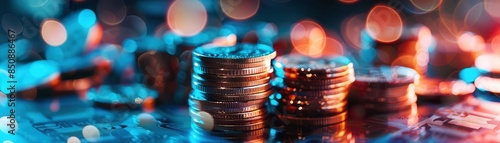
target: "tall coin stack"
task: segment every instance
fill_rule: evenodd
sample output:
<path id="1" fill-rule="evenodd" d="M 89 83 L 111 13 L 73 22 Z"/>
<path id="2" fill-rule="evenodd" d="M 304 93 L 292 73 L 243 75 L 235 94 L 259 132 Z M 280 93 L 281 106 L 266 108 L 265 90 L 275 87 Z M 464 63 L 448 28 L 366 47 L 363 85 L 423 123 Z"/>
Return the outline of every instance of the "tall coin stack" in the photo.
<path id="1" fill-rule="evenodd" d="M 265 131 L 264 129 L 267 124 L 267 112 L 265 105 L 269 97 L 273 92 L 270 82 L 273 71 L 270 61 L 276 57 L 276 53 L 272 47 L 259 44 L 237 44 L 237 45 L 224 47 L 211 45 L 207 45 L 195 48 L 192 53 L 193 66 L 192 85 L 193 90 L 190 94 L 189 105 L 190 114 L 193 122 L 192 126 L 195 138 L 201 138 L 205 135 L 215 136 L 224 139 L 244 139 L 246 140 L 257 139 L 263 136 Z"/>
<path id="2" fill-rule="evenodd" d="M 350 100 L 351 100 L 361 106 L 368 111 L 385 112 L 397 111 L 410 108 L 417 100 L 414 90 L 414 83 L 418 78 L 419 76 L 415 70 L 406 67 L 396 66 L 381 66 L 377 67 L 361 68 L 356 68 L 355 73 L 356 81 L 352 85 L 350 89 Z"/>
<path id="3" fill-rule="evenodd" d="M 277 58 L 274 62 L 274 66 L 277 76 L 272 82 L 277 92 L 270 97 L 270 107 L 286 126 L 320 126 L 340 123 L 346 120 L 347 116 L 346 110 L 348 90 L 350 85 L 354 80 L 354 70 L 351 61 L 347 58 L 342 56 L 332 57 L 311 58 L 311 57 L 299 55 L 285 55 Z"/>

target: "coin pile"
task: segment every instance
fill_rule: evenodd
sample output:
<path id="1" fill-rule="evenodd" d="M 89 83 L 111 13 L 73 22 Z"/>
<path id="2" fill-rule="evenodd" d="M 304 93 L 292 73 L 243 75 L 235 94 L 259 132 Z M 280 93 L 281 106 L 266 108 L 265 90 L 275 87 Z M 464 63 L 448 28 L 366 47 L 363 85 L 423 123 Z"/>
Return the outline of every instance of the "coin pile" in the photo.
<path id="1" fill-rule="evenodd" d="M 260 129 L 264 128 L 267 124 L 267 112 L 265 105 L 269 96 L 273 93 L 270 82 L 273 71 L 270 61 L 276 57 L 276 53 L 272 47 L 258 44 L 237 44 L 234 46 L 228 46 L 224 47 L 211 45 L 207 45 L 195 48 L 192 53 L 193 66 L 192 85 L 193 90 L 190 94 L 189 105 L 190 114 L 193 122 L 192 127 L 195 132 L 199 134 L 220 136 L 225 135 L 224 139 L 248 138 L 251 135 L 261 135 Z"/>
<path id="2" fill-rule="evenodd" d="M 414 91 L 414 83 L 418 78 L 419 76 L 415 70 L 406 67 L 396 66 L 380 66 L 378 67 L 360 68 L 356 68 L 355 73 L 355 80 L 350 89 L 350 100 L 361 106 L 368 111 L 387 112 L 396 111 L 409 108 L 417 101 L 417 97 Z"/>
<path id="3" fill-rule="evenodd" d="M 354 72 L 352 62 L 347 58 L 342 56 L 313 58 L 300 55 L 285 55 L 277 58 L 274 62 L 274 69 L 277 77 L 271 81 L 277 92 L 270 96 L 270 107 L 285 125 L 298 126 L 320 126 L 340 123 L 346 120 L 347 114 L 346 110 L 348 90 L 350 85 L 354 80 Z"/>

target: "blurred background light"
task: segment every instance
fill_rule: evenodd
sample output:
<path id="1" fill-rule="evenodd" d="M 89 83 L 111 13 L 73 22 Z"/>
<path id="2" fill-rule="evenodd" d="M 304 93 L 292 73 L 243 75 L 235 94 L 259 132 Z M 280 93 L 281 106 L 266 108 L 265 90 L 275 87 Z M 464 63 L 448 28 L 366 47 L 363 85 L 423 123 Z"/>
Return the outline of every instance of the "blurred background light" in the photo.
<path id="1" fill-rule="evenodd" d="M 166 21 L 171 29 L 177 34 L 183 36 L 192 36 L 202 31 L 206 24 L 207 20 L 207 13 L 205 8 L 203 4 L 196 0 L 183 0 L 179 1 L 173 1 L 168 10 L 166 16 Z"/>

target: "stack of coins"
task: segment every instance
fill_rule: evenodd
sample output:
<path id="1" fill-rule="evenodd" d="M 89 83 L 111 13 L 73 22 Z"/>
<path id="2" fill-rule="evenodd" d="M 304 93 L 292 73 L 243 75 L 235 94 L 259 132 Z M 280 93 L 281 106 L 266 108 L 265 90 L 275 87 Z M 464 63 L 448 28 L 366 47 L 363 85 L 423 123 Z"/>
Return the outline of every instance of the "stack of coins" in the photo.
<path id="1" fill-rule="evenodd" d="M 350 60 L 345 57 L 340 56 L 336 57 L 325 57 L 315 58 L 299 55 L 286 55 L 276 58 L 274 65 L 277 77 L 272 82 L 277 92 L 270 97 L 270 102 L 271 108 L 285 125 L 298 126 L 320 126 L 340 123 L 346 120 L 346 108 L 347 102 L 346 98 L 350 84 L 354 81 L 354 73 L 353 66 Z"/>
<path id="2" fill-rule="evenodd" d="M 356 81 L 352 85 L 350 89 L 350 101 L 352 101 L 363 107 L 368 111 L 388 112 L 401 110 L 409 108 L 417 101 L 417 98 L 414 91 L 414 83 L 418 78 L 419 76 L 415 70 L 406 67 L 396 66 L 380 66 L 378 67 L 360 68 L 356 68 L 355 75 Z"/>
<path id="3" fill-rule="evenodd" d="M 224 47 L 207 45 L 195 48 L 192 53 L 193 66 L 192 85 L 193 90 L 190 94 L 189 105 L 190 114 L 193 122 L 192 126 L 193 130 L 199 135 L 224 135 L 223 139 L 234 139 L 249 138 L 249 135 L 256 135 L 261 133 L 259 129 L 263 129 L 267 124 L 267 110 L 265 107 L 268 97 L 273 93 L 270 82 L 273 71 L 270 61 L 276 57 L 276 53 L 272 47 L 258 44 L 237 44 L 237 45 Z"/>

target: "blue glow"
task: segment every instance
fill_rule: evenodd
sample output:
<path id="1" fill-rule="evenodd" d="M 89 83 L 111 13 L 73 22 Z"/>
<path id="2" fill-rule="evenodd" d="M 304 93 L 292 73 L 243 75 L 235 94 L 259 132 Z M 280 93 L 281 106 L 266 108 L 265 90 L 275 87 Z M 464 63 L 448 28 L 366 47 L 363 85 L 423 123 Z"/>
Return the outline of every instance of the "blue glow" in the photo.
<path id="1" fill-rule="evenodd" d="M 459 73 L 459 78 L 468 83 L 470 83 L 474 82 L 476 78 L 477 78 L 481 75 L 481 71 L 479 69 L 471 67 L 472 68 L 466 68 L 462 69 Z"/>
<path id="2" fill-rule="evenodd" d="M 85 10 L 82 10 L 78 16 L 78 23 L 84 27 L 87 28 L 89 28 L 94 25 L 96 21 L 96 17 L 95 13 L 91 10 L 87 9 L 83 9 Z"/>
<path id="3" fill-rule="evenodd" d="M 13 8 L 14 9 L 21 11 L 19 12 L 23 12 L 31 16 L 35 17 L 39 20 L 41 20 L 47 18 L 52 18 L 60 16 L 62 14 L 66 7 L 63 7 L 66 5 L 66 1 L 60 0 L 14 0 L 13 2 L 12 0 Z"/>
<path id="4" fill-rule="evenodd" d="M 276 93 L 276 99 L 281 99 L 282 97 L 282 95 L 278 93 L 277 95 Z"/>
<path id="5" fill-rule="evenodd" d="M 58 62 L 63 60 L 64 54 L 60 48 L 56 47 L 53 47 L 52 46 L 48 47 L 45 51 L 45 57 L 49 60 L 56 61 Z"/>
<path id="6" fill-rule="evenodd" d="M 363 62 L 368 63 L 370 63 L 375 59 L 376 55 L 376 50 L 372 48 L 369 48 L 365 49 L 361 49 L 359 55 L 360 53 L 360 58 Z"/>
<path id="7" fill-rule="evenodd" d="M 276 100 L 271 100 L 271 105 L 276 106 L 279 104 Z"/>
<path id="8" fill-rule="evenodd" d="M 125 51 L 131 53 L 135 52 L 137 49 L 137 44 L 134 40 L 130 39 L 127 39 L 123 41 L 123 44 L 122 44 Z"/>
<path id="9" fill-rule="evenodd" d="M 107 60 L 114 61 L 117 57 L 119 55 L 119 51 L 117 47 L 114 45 L 113 45 L 107 44 L 109 45 L 104 45 L 102 50 L 101 53 L 101 57 L 102 57 Z"/>

